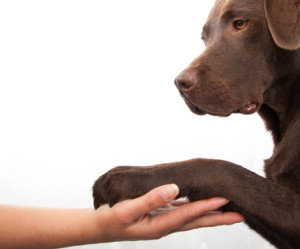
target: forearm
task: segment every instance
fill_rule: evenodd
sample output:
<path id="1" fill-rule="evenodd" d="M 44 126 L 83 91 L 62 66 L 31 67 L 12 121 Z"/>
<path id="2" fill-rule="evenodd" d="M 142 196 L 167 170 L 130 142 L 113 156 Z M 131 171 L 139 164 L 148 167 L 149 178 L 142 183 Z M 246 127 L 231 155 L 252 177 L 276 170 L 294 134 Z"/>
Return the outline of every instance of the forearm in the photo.
<path id="1" fill-rule="evenodd" d="M 90 234 L 90 229 L 98 224 L 95 224 L 95 211 L 92 209 L 61 209 L 39 208 L 19 207 L 3 205 L 0 205 L 0 248 L 10 249 L 11 248 L 40 248 L 53 248 L 84 244 L 92 242 L 92 234 Z M 99 235 L 99 240 L 101 240 Z"/>

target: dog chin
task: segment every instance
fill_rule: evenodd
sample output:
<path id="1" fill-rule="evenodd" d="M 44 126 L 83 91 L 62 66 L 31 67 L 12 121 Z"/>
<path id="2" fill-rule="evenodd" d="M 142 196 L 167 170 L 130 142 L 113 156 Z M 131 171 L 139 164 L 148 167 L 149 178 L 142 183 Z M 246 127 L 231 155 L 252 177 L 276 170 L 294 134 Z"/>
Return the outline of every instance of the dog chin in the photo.
<path id="1" fill-rule="evenodd" d="M 219 112 L 219 113 L 211 111 L 209 111 L 205 110 L 194 104 L 188 99 L 184 96 L 182 96 L 186 104 L 189 108 L 194 114 L 202 116 L 208 114 L 214 116 L 226 117 L 232 114 L 232 112 L 225 113 Z"/>
<path id="2" fill-rule="evenodd" d="M 207 114 L 214 116 L 224 117 L 228 117 L 229 116 L 233 113 L 250 114 L 251 114 L 255 113 L 258 109 L 258 107 L 259 105 L 252 101 L 250 101 L 245 104 L 240 105 L 240 106 L 235 109 L 234 108 L 231 110 L 225 111 L 227 110 L 220 110 L 222 108 L 216 108 L 214 109 L 219 109 L 216 111 L 211 110 L 214 108 L 208 108 L 211 109 L 205 108 L 205 109 L 196 105 L 189 100 L 186 96 L 182 95 L 183 98 L 186 104 L 192 112 L 196 114 L 201 116 Z"/>
<path id="3" fill-rule="evenodd" d="M 229 116 L 233 113 L 239 113 L 248 115 L 251 114 L 255 113 L 258 108 L 257 107 L 258 105 L 252 102 L 249 102 L 249 103 L 242 105 L 237 109 L 232 111 L 226 112 L 221 112 L 205 111 L 197 106 L 190 103 L 187 104 L 191 111 L 196 114 L 201 116 L 207 114 L 214 116 L 224 117 L 228 117 Z"/>
<path id="4" fill-rule="evenodd" d="M 188 105 L 188 106 L 193 113 L 201 116 L 204 115 L 208 114 L 209 115 L 221 117 L 226 117 L 230 116 L 233 112 L 225 113 L 216 113 L 208 111 L 205 111 L 196 106 Z"/>

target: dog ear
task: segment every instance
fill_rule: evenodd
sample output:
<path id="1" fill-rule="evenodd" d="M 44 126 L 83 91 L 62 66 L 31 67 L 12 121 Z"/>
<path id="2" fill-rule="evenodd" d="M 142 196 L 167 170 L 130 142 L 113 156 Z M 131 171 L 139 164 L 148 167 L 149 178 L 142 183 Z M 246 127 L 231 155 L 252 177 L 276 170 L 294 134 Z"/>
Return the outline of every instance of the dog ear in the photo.
<path id="1" fill-rule="evenodd" d="M 289 50 L 295 50 L 300 47 L 300 1 L 296 0 L 264 0 L 265 8 L 265 13 L 269 28 L 273 38 L 276 44 L 280 47 Z"/>

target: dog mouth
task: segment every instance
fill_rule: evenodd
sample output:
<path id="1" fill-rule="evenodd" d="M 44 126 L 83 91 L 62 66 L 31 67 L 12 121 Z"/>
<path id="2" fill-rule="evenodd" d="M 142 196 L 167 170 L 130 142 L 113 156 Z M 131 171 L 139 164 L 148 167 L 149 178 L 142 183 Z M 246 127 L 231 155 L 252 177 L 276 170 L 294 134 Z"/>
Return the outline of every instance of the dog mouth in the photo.
<path id="1" fill-rule="evenodd" d="M 233 111 L 226 112 L 221 110 L 217 112 L 205 110 L 194 104 L 185 97 L 184 98 L 184 99 L 186 103 L 192 112 L 198 115 L 203 115 L 208 114 L 213 116 L 226 117 L 230 116 L 233 113 L 239 113 L 248 115 L 251 114 L 255 113 L 258 108 L 258 106 L 255 102 L 251 101 L 250 101 L 245 104 L 240 105 L 237 109 L 233 109 Z"/>

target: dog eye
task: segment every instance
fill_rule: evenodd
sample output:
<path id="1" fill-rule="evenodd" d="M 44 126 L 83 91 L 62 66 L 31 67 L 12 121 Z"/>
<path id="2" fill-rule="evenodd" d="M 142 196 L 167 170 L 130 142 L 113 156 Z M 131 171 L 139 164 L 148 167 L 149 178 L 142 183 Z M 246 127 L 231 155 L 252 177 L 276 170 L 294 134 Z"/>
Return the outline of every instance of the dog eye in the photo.
<path id="1" fill-rule="evenodd" d="M 238 30 L 243 30 L 247 25 L 247 21 L 243 20 L 238 20 L 233 23 L 235 28 Z"/>
<path id="2" fill-rule="evenodd" d="M 206 38 L 203 36 L 201 38 L 205 45 L 206 47 L 207 42 Z"/>

